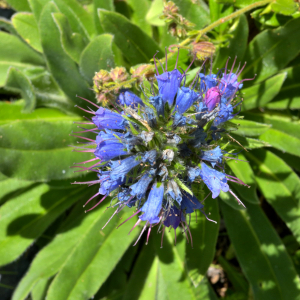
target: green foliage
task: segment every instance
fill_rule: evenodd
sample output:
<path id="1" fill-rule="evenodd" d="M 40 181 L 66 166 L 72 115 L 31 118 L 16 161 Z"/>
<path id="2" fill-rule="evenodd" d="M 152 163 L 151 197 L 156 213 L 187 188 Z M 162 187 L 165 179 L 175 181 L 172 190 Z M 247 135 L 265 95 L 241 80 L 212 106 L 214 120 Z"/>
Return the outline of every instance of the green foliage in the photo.
<path id="1" fill-rule="evenodd" d="M 124 299 L 177 299 L 216 300 L 220 294 L 220 284 L 225 291 L 224 299 L 299 299 L 300 187 L 299 173 L 300 157 L 299 111 L 300 105 L 300 22 L 298 6 L 293 0 L 260 1 L 248 0 L 226 0 L 212 1 L 173 0 L 181 16 L 196 25 L 193 32 L 188 32 L 188 39 L 182 41 L 170 35 L 164 22 L 160 17 L 165 6 L 162 0 L 130 0 L 124 1 L 102 0 L 85 1 L 65 0 L 6 0 L 16 12 L 10 20 L 0 17 L 0 94 L 0 259 L 1 289 L 6 292 L 12 270 L 27 259 L 31 264 L 18 283 L 14 282 L 10 294 L 13 300 L 51 300 Z M 93 78 L 96 72 L 124 66 L 129 72 L 140 64 L 151 64 L 152 56 L 158 51 L 157 58 L 164 58 L 164 47 L 171 47 L 173 51 L 168 58 L 168 71 L 175 67 L 176 59 L 176 44 L 181 48 L 178 63 L 184 69 L 191 63 L 193 54 L 190 43 L 196 40 L 212 42 L 216 49 L 212 66 L 214 72 L 224 67 L 229 56 L 229 69 L 234 58 L 247 64 L 239 79 L 252 78 L 257 74 L 256 80 L 243 82 L 244 87 L 237 100 L 242 100 L 240 118 L 233 119 L 229 125 L 232 132 L 225 137 L 231 144 L 223 150 L 230 152 L 237 148 L 241 150 L 236 159 L 227 159 L 226 173 L 241 179 L 249 187 L 230 182 L 231 189 L 244 203 L 246 208 L 239 205 L 233 195 L 224 192 L 216 199 L 200 194 L 198 199 L 205 200 L 204 213 L 218 223 L 209 222 L 202 213 L 188 221 L 193 239 L 193 249 L 188 231 L 178 234 L 176 247 L 173 233 L 166 230 L 161 248 L 161 228 L 154 227 L 147 246 L 143 237 L 137 246 L 131 247 L 140 231 L 140 226 L 127 235 L 136 221 L 134 217 L 117 229 L 119 225 L 132 215 L 132 209 L 122 210 L 102 229 L 112 214 L 109 198 L 95 209 L 85 215 L 82 205 L 97 192 L 97 188 L 69 184 L 75 181 L 94 180 L 93 174 L 74 173 L 73 163 L 91 159 L 89 153 L 75 153 L 69 145 L 75 145 L 78 139 L 72 131 L 82 131 L 73 122 L 83 122 L 82 112 L 75 105 L 86 107 L 86 102 L 76 95 L 96 102 L 93 87 Z M 202 62 L 195 61 L 187 75 L 186 86 L 191 83 Z M 216 285 L 208 270 L 219 270 L 222 275 Z M 190 192 L 189 183 L 176 181 L 185 191 Z M 245 12 L 231 17 L 241 7 Z M 139 89 L 136 79 L 129 84 Z M 218 25 L 207 31 L 210 24 Z"/>

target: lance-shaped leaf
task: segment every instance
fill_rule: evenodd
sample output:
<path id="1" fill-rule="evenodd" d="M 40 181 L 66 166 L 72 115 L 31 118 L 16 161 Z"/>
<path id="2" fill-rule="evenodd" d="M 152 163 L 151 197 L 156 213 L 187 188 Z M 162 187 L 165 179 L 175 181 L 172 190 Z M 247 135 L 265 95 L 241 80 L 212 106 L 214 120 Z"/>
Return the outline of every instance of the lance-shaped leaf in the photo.
<path id="1" fill-rule="evenodd" d="M 146 18 L 147 22 L 151 25 L 156 26 L 164 26 L 165 24 L 164 20 L 160 19 L 160 15 L 161 16 L 163 12 L 164 4 L 162 0 L 154 0 L 151 4 L 151 5 L 147 13 Z"/>
<path id="2" fill-rule="evenodd" d="M 230 185 L 234 187 L 234 188 L 242 198 L 251 203 L 257 204 L 259 203 L 259 199 L 258 199 L 256 190 L 257 186 L 256 187 L 255 177 L 251 166 L 247 159 L 244 155 L 240 153 L 238 156 L 239 161 L 234 159 L 230 160 L 227 160 L 227 164 L 230 168 L 235 176 L 239 179 L 245 183 L 250 187 L 246 187 L 242 185 L 236 183 L 230 182 Z"/>
<path id="3" fill-rule="evenodd" d="M 14 14 L 12 18 L 12 22 L 19 35 L 33 48 L 38 52 L 42 52 L 42 48 L 39 35 L 38 26 L 35 18 L 33 14 L 32 13 L 28 13 L 20 12 L 21 13 Z"/>
<path id="4" fill-rule="evenodd" d="M 242 110 L 248 110 L 253 109 L 259 107 L 263 107 L 267 105 L 279 92 L 286 78 L 286 73 L 280 73 L 258 84 L 252 86 L 248 88 L 242 90 L 243 94 L 244 101 L 242 103 Z"/>
<path id="5" fill-rule="evenodd" d="M 246 54 L 245 59 L 248 63 L 243 73 L 243 78 L 252 78 L 256 72 L 258 75 L 255 82 L 259 82 L 267 78 L 282 69 L 293 59 L 298 55 L 299 51 L 298 42 L 300 38 L 300 18 L 295 18 L 285 24 L 285 25 L 274 30 L 266 30 L 257 35 L 250 43 Z"/>
<path id="6" fill-rule="evenodd" d="M 299 299 L 300 290 L 300 286 L 297 274 L 291 260 L 285 249 L 279 237 L 260 207 L 260 206 L 248 203 L 247 210 L 239 211 L 234 209 L 222 202 L 220 202 L 221 207 L 229 237 L 234 247 L 237 258 L 241 266 L 243 271 L 250 283 L 255 299 L 275 300 L 292 299 Z"/>
<path id="7" fill-rule="evenodd" d="M 27 76 L 21 71 L 13 67 L 11 67 L 8 71 L 7 79 L 5 85 L 6 89 L 16 92 L 20 93 L 22 97 L 25 101 L 25 106 L 24 104 L 23 112 L 30 112 L 35 108 L 36 104 L 36 98 L 33 86 L 31 82 Z"/>
<path id="8" fill-rule="evenodd" d="M 219 223 L 220 217 L 219 215 L 217 199 L 207 199 L 205 202 L 205 207 L 204 209 L 209 218 L 217 222 L 217 224 L 213 222 L 208 221 L 205 217 L 201 212 L 197 211 L 191 215 L 191 220 L 188 218 L 187 222 L 190 223 L 190 228 L 193 239 L 193 249 L 190 244 L 186 244 L 186 255 L 185 257 L 187 265 L 188 274 L 193 283 L 196 288 L 203 279 L 206 273 L 208 268 L 212 261 L 214 256 L 219 228 Z M 195 250 L 198 253 L 195 256 Z"/>
<path id="9" fill-rule="evenodd" d="M 85 47 L 86 43 L 82 35 L 76 32 L 72 32 L 70 25 L 66 16 L 60 13 L 53 13 L 52 15 L 59 30 L 60 34 L 60 38 L 61 44 L 66 54 L 68 54 L 71 59 L 78 63 L 80 58 L 81 53 Z"/>
<path id="10" fill-rule="evenodd" d="M 90 225 L 89 229 L 84 236 L 69 253 L 64 263 L 59 272 L 50 285 L 47 295 L 48 300 L 56 300 L 81 299 L 83 300 L 92 297 L 107 278 L 132 242 L 136 234 L 127 235 L 132 226 L 131 221 L 124 224 L 120 228 L 116 229 L 116 225 L 122 223 L 118 217 L 114 217 L 109 223 L 105 229 L 101 230 L 112 213 L 113 212 L 109 210 L 102 214 L 97 213 L 97 217 Z M 119 213 L 126 219 L 133 213 L 127 209 L 127 213 Z"/>
<path id="11" fill-rule="evenodd" d="M 27 1 L 13 0 L 6 0 L 6 1 L 14 10 L 19 11 L 30 11 L 30 8 Z"/>
<path id="12" fill-rule="evenodd" d="M 1 110 L 2 116 L 0 130 L 2 137 L 0 140 L 0 170 L 5 176 L 26 180 L 43 181 L 53 179 L 60 179 L 74 177 L 75 175 L 70 167 L 75 162 L 80 162 L 81 159 L 86 160 L 90 157 L 87 153 L 81 153 L 73 152 L 69 146 L 76 143 L 77 138 L 70 136 L 70 134 L 75 128 L 74 122 L 81 119 L 68 116 L 54 109 L 36 109 L 32 114 L 21 114 L 22 103 L 18 102 L 14 104 L 6 103 L 1 103 Z"/>
<path id="13" fill-rule="evenodd" d="M 79 64 L 81 72 L 87 81 L 92 85 L 95 72 L 102 70 L 100 69 L 109 70 L 114 67 L 114 56 L 112 50 L 112 46 L 113 36 L 108 34 L 103 34 L 98 36 L 90 42 L 87 46 L 83 51 L 81 55 Z"/>
<path id="14" fill-rule="evenodd" d="M 243 62 L 243 58 L 245 54 L 247 46 L 248 37 L 249 31 L 247 19 L 245 15 L 240 15 L 239 21 L 237 25 L 231 33 L 233 37 L 229 39 L 229 43 L 228 47 L 221 48 L 214 60 L 213 65 L 214 69 L 221 68 L 225 66 L 226 62 L 229 57 L 237 57 L 237 61 Z M 218 4 L 213 0 L 209 2 L 215 5 L 219 6 L 222 4 Z M 230 11 L 230 5 L 228 9 L 224 11 Z M 222 11 L 226 8 L 224 7 Z M 229 25 L 225 23 L 224 25 Z"/>
<path id="15" fill-rule="evenodd" d="M 104 9 L 110 11 L 114 11 L 115 9 L 113 0 L 94 0 L 93 3 L 94 3 L 93 8 L 93 14 L 95 27 L 98 34 L 104 33 L 104 31 L 100 23 L 99 17 L 98 14 L 98 9 Z"/>
<path id="16" fill-rule="evenodd" d="M 281 217 L 300 243 L 300 211 L 299 207 L 300 201 L 300 180 L 296 173 L 280 158 L 271 152 L 269 151 L 256 150 L 249 153 L 247 153 L 247 157 L 255 164 L 257 168 L 255 172 L 256 180 L 261 191 L 280 217 Z"/>
<path id="17" fill-rule="evenodd" d="M 110 33 L 114 36 L 114 41 L 123 54 L 129 62 L 133 65 L 148 62 L 153 56 L 157 50 L 160 50 L 158 45 L 147 35 L 138 27 L 130 22 L 123 16 L 117 13 L 103 10 L 99 9 L 98 11 L 101 24 L 105 32 Z"/>
<path id="18" fill-rule="evenodd" d="M 60 33 L 54 20 L 52 14 L 60 11 L 53 2 L 48 2 L 44 7 L 40 17 L 39 27 L 41 36 L 41 41 L 45 56 L 52 74 L 54 78 L 60 87 L 72 101 L 80 105 L 85 106 L 85 102 L 76 97 L 76 94 L 88 99 L 93 99 L 94 96 L 87 83 L 80 74 L 76 64 L 65 52 L 60 41 Z"/>
<path id="19" fill-rule="evenodd" d="M 17 68 L 21 70 L 38 66 L 44 66 L 44 61 L 42 57 L 32 49 L 24 43 L 17 37 L 13 35 L 1 31 L 0 34 L 1 45 L 0 50 L 0 87 L 5 84 L 6 77 L 8 69 L 12 66 Z"/>
<path id="20" fill-rule="evenodd" d="M 283 70 L 287 73 L 287 77 L 280 91 L 277 96 L 273 99 L 274 100 L 266 105 L 267 108 L 276 109 L 288 109 L 286 108 L 295 109 L 300 109 L 300 97 L 299 92 L 300 84 L 299 80 L 298 75 L 300 71 L 300 67 L 299 65 Z"/>
<path id="21" fill-rule="evenodd" d="M 238 130 L 234 131 L 234 133 L 239 135 L 241 136 L 245 136 L 256 137 L 266 132 L 271 126 L 266 124 L 243 119 L 232 119 L 231 122 L 239 125 Z"/>
<path id="22" fill-rule="evenodd" d="M 39 237 L 50 224 L 65 210 L 82 196 L 83 187 L 77 188 L 72 187 L 65 193 L 65 187 L 62 189 L 56 188 L 52 190 L 48 184 L 38 184 L 36 185 L 7 202 L 0 208 L 1 213 L 0 228 L 0 265 L 8 264 L 16 259 L 32 244 L 35 239 Z"/>

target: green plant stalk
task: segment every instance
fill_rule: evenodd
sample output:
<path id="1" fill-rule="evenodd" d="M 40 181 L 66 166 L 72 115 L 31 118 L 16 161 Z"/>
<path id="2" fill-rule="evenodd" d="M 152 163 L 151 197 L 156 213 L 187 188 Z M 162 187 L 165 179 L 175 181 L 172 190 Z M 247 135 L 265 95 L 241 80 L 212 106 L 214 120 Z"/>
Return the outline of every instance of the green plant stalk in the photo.
<path id="1" fill-rule="evenodd" d="M 270 3 L 276 1 L 274 0 L 262 0 L 264 1 L 259 1 L 252 4 L 233 13 L 229 15 L 214 22 L 210 25 L 201 30 L 198 31 L 198 34 L 195 40 L 196 41 L 197 41 L 206 33 L 217 27 L 222 24 L 235 18 L 246 12 L 258 7 L 263 6 Z M 188 44 L 193 40 L 190 36 L 179 44 L 179 48 Z M 175 53 L 174 51 L 173 53 L 169 53 L 167 57 L 168 59 L 173 56 Z M 160 60 L 163 62 L 165 59 Z"/>
<path id="2" fill-rule="evenodd" d="M 216 21 L 210 25 L 201 30 L 199 30 L 199 33 L 197 37 L 196 36 L 196 41 L 198 41 L 201 37 L 204 34 L 210 31 L 220 25 L 230 20 L 235 18 L 244 13 L 255 8 L 260 7 L 258 6 L 263 6 L 270 3 L 276 1 L 274 0 L 262 0 L 264 1 L 259 1 L 252 4 L 233 13 L 227 16 Z M 184 43 L 186 41 L 183 41 L 180 45 Z"/>

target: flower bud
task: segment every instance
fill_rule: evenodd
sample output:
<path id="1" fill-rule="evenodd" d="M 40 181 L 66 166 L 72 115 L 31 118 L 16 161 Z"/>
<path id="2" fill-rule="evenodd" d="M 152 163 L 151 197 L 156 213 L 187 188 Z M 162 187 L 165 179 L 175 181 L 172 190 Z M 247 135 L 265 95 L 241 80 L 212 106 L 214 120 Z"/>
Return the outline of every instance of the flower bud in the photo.
<path id="1" fill-rule="evenodd" d="M 190 49 L 193 56 L 196 56 L 199 60 L 203 60 L 204 58 L 209 57 L 215 53 L 215 47 L 212 43 L 205 41 L 201 41 L 199 42 L 195 42 L 191 43 L 191 49 Z"/>
<path id="2" fill-rule="evenodd" d="M 210 88 L 207 92 L 204 99 L 205 104 L 208 108 L 209 111 L 213 110 L 216 106 L 217 105 L 220 103 L 221 99 L 221 95 L 219 89 L 216 87 L 212 87 L 214 88 Z"/>
<path id="3" fill-rule="evenodd" d="M 116 82 L 122 82 L 127 80 L 129 75 L 124 67 L 116 67 L 110 71 L 110 75 L 113 81 Z"/>

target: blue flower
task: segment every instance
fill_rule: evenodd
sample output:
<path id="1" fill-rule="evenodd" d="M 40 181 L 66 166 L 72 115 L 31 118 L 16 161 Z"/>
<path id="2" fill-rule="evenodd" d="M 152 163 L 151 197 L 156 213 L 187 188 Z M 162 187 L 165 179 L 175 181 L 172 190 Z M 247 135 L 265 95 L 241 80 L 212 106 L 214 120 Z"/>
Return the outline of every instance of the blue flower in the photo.
<path id="1" fill-rule="evenodd" d="M 100 107 L 96 112 L 95 115 L 96 116 L 92 118 L 94 124 L 99 128 L 97 129 L 117 129 L 124 130 L 125 128 L 124 119 L 119 113 L 113 112 L 111 110 Z"/>
<path id="2" fill-rule="evenodd" d="M 192 213 L 197 209 L 201 210 L 204 206 L 204 205 L 200 203 L 196 197 L 188 194 L 186 194 L 184 192 L 181 204 L 181 209 L 185 211 L 185 213 L 189 214 Z"/>
<path id="3" fill-rule="evenodd" d="M 110 178 L 113 180 L 117 180 L 120 178 L 124 179 L 127 173 L 133 168 L 141 163 L 141 160 L 137 160 L 136 158 L 138 157 L 134 156 L 131 156 L 122 160 L 114 161 L 113 161 L 109 164 L 111 165 Z"/>
<path id="4" fill-rule="evenodd" d="M 229 187 L 227 183 L 227 179 L 225 174 L 209 167 L 204 163 L 201 163 L 201 170 L 200 175 L 202 179 L 212 193 L 212 198 L 217 198 L 215 197 L 219 196 L 221 189 L 224 193 L 229 191 Z"/>
<path id="5" fill-rule="evenodd" d="M 119 157 L 123 155 L 127 154 L 127 151 L 124 151 L 124 146 L 117 137 L 122 138 L 123 138 L 123 134 L 116 132 L 110 132 L 100 131 L 100 132 L 96 138 L 96 142 L 97 146 L 95 152 L 94 151 L 95 156 L 99 158 L 103 162 L 108 161 L 116 157 Z"/>
<path id="6" fill-rule="evenodd" d="M 178 88 L 175 106 L 175 110 L 177 111 L 181 114 L 183 113 L 190 108 L 191 105 L 198 99 L 199 95 L 199 94 L 187 87 L 180 87 L 182 88 Z"/>
<path id="7" fill-rule="evenodd" d="M 142 99 L 141 99 L 132 92 L 128 90 L 121 90 L 117 100 L 116 102 L 121 105 L 124 106 L 124 105 L 132 107 L 137 107 L 139 103 L 142 106 L 144 106 Z"/>
<path id="8" fill-rule="evenodd" d="M 180 204 L 182 199 L 182 195 L 180 190 L 177 184 L 174 180 L 169 180 L 167 185 L 166 194 L 167 195 L 169 196 Z"/>
<path id="9" fill-rule="evenodd" d="M 201 158 L 203 160 L 209 161 L 213 167 L 214 167 L 216 163 L 217 163 L 221 164 L 222 162 L 223 156 L 221 148 L 218 145 L 215 149 L 207 151 L 202 151 Z"/>
<path id="10" fill-rule="evenodd" d="M 85 182 L 90 185 L 95 184 L 99 185 L 98 193 L 88 200 L 86 204 L 100 194 L 104 196 L 91 210 L 107 198 L 110 200 L 110 207 L 118 206 L 115 214 L 125 207 L 135 207 L 136 211 L 129 219 L 138 214 L 139 218 L 133 229 L 144 220 L 145 224 L 138 239 L 148 227 L 147 242 L 152 228 L 159 223 L 158 227 L 163 233 L 166 227 L 171 227 L 175 229 L 179 226 L 183 226 L 183 232 L 191 234 L 186 216 L 198 209 L 204 214 L 203 206 L 194 195 L 203 190 L 202 180 L 212 193 L 212 197 L 216 198 L 222 191 L 230 193 L 241 203 L 235 194 L 229 188 L 228 182 L 230 181 L 246 185 L 242 181 L 235 177 L 226 174 L 224 169 L 219 171 L 213 168 L 223 167 L 223 157 L 227 152 L 220 150 L 224 148 L 228 142 L 227 133 L 227 127 L 222 124 L 234 117 L 231 100 L 242 86 L 242 81 L 238 82 L 239 73 L 227 72 L 227 64 L 223 75 L 219 76 L 223 70 L 219 74 L 197 75 L 190 88 L 181 85 L 181 81 L 186 75 L 187 69 L 182 75 L 177 68 L 177 62 L 175 69 L 168 72 L 166 58 L 164 72 L 160 76 L 154 59 L 157 75 L 157 84 L 152 84 L 150 90 L 143 90 L 145 101 L 128 89 L 122 89 L 117 100 L 117 108 L 111 102 L 111 109 L 99 107 L 95 112 L 90 109 L 84 111 L 95 115 L 92 118 L 93 127 L 82 132 L 98 133 L 95 139 L 80 137 L 88 141 L 79 151 L 95 154 L 93 158 L 84 162 L 77 166 L 82 171 L 90 170 L 98 174 L 97 180 Z M 92 166 L 86 167 L 93 160 Z M 222 140 L 220 133 L 224 133 Z M 218 144 L 214 141 L 219 139 Z M 200 87 L 198 83 L 200 76 Z"/>
<path id="11" fill-rule="evenodd" d="M 221 103 L 221 107 L 217 117 L 216 117 L 214 121 L 214 125 L 217 126 L 231 119 L 235 116 L 233 113 L 233 108 L 231 104 L 225 104 Z"/>
<path id="12" fill-rule="evenodd" d="M 159 215 L 162 208 L 162 204 L 164 192 L 164 186 L 162 182 L 160 185 L 158 183 L 154 183 L 151 189 L 147 200 L 141 209 L 141 211 L 145 213 L 139 217 L 142 221 L 146 221 L 152 224 L 158 223 L 160 220 Z"/>
<path id="13" fill-rule="evenodd" d="M 159 94 L 158 96 L 154 96 L 149 98 L 150 103 L 154 106 L 157 112 L 157 115 L 160 116 L 164 116 L 164 103 L 162 98 Z"/>
<path id="14" fill-rule="evenodd" d="M 134 196 L 136 196 L 137 199 L 140 200 L 145 197 L 147 189 L 149 185 L 152 181 L 153 179 L 153 175 L 155 175 L 155 170 L 151 170 L 153 171 L 148 171 L 140 178 L 138 182 L 130 186 L 130 194 Z"/>
<path id="15" fill-rule="evenodd" d="M 167 227 L 171 227 L 175 229 L 177 229 L 180 223 L 185 221 L 184 213 L 175 206 L 173 205 L 167 213 L 167 215 L 164 221 L 164 225 Z"/>
<path id="16" fill-rule="evenodd" d="M 159 94 L 164 102 L 165 103 L 163 104 L 168 103 L 170 107 L 173 105 L 175 96 L 183 78 L 181 73 L 176 69 L 172 70 L 174 71 L 168 72 L 164 72 L 164 73 L 160 75 L 156 75 L 156 77 L 158 85 Z"/>

